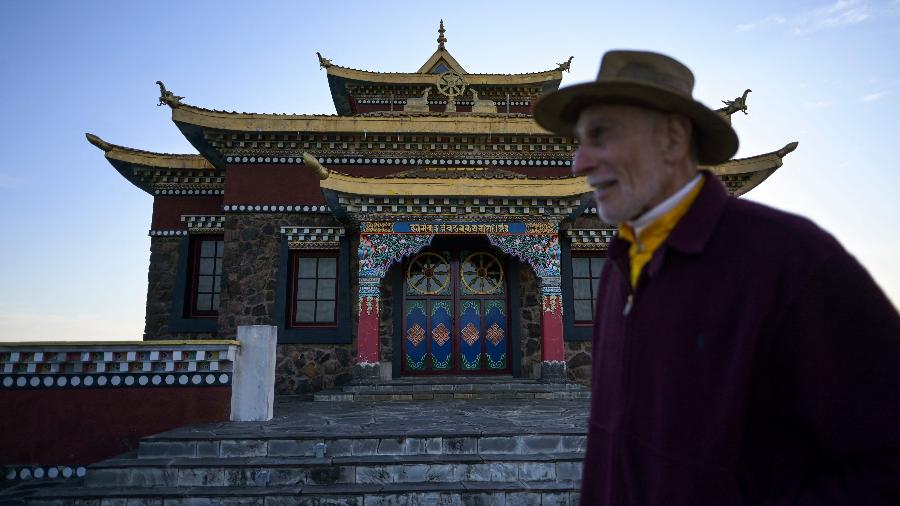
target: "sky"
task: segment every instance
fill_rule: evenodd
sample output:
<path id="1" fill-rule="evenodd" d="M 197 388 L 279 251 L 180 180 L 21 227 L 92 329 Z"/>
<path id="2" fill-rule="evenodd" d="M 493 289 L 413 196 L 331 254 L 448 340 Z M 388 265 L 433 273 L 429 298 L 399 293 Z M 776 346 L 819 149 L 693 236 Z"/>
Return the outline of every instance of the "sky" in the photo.
<path id="1" fill-rule="evenodd" d="M 774 151 L 794 140 L 800 145 L 779 170 L 745 198 L 809 217 L 837 238 L 867 268 L 896 306 L 900 306 L 900 173 L 896 123 L 900 113 L 900 0 L 862 0 L 622 2 L 457 1 L 451 4 L 413 2 L 199 1 L 181 2 L 5 1 L 0 6 L 0 88 L 2 95 L 0 178 L 0 342 L 36 340 L 83 340 L 140 339 L 144 323 L 152 198 L 123 179 L 83 134 L 89 131 L 112 143 L 156 152 L 197 153 L 172 122 L 168 107 L 156 107 L 159 79 L 188 104 L 208 108 L 267 113 L 334 114 L 325 73 L 319 68 L 316 50 L 340 66 L 380 71 L 413 72 L 435 51 L 438 21 L 444 18 L 448 50 L 469 73 L 518 73 L 548 70 L 574 55 L 570 73 L 564 73 L 562 86 L 594 79 L 602 53 L 616 48 L 647 49 L 670 54 L 691 67 L 697 79 L 694 96 L 714 109 L 750 88 L 749 114 L 732 116 L 742 143 L 737 158 Z"/>

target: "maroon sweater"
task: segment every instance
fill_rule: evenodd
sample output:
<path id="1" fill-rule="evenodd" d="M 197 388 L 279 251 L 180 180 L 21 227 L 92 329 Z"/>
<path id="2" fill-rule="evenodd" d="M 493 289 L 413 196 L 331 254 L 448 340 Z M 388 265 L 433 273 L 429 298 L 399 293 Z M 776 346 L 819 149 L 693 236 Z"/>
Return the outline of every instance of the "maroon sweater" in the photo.
<path id="1" fill-rule="evenodd" d="M 806 219 L 728 196 L 720 183 L 708 174 L 697 200 L 644 269 L 634 291 L 629 284 L 628 242 L 613 240 L 601 278 L 593 340 L 592 403 L 582 491 L 582 505 L 831 505 L 900 505 L 900 315 L 866 271 L 829 235 Z"/>

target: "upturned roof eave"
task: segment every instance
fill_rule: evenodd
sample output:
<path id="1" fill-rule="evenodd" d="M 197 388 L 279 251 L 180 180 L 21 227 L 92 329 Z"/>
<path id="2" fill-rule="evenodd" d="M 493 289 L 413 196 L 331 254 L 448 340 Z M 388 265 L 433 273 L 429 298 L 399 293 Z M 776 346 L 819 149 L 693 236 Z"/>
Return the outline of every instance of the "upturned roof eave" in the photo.
<path id="1" fill-rule="evenodd" d="M 321 188 L 342 194 L 393 197 L 485 197 L 508 198 L 556 198 L 580 196 L 591 191 L 584 176 L 556 179 L 549 181 L 545 179 L 480 179 L 464 178 L 454 179 L 432 178 L 412 178 L 408 179 L 356 177 L 332 172 L 328 177 L 320 182 Z"/>
<path id="2" fill-rule="evenodd" d="M 335 172 L 322 167 L 319 162 L 307 158 L 307 164 L 311 164 L 321 178 L 320 185 L 323 190 L 329 190 L 342 194 L 369 196 L 429 197 L 438 196 L 466 197 L 549 198 L 571 197 L 586 194 L 591 191 L 584 176 L 556 178 L 497 179 L 491 178 L 430 178 L 360 177 Z M 735 194 L 739 196 L 756 187 L 783 165 L 783 158 L 797 148 L 798 142 L 791 142 L 779 150 L 745 158 L 731 160 L 720 165 L 703 167 L 720 176 L 749 174 L 750 178 Z"/>
<path id="3" fill-rule="evenodd" d="M 334 65 L 330 65 L 326 70 L 328 75 L 356 81 L 386 84 L 434 84 L 437 75 L 423 71 L 412 73 L 403 73 L 381 72 L 356 69 Z M 562 70 L 555 69 L 531 73 L 509 74 L 476 74 L 462 73 L 469 85 L 483 86 L 492 85 L 521 86 L 531 84 L 543 84 L 549 82 L 562 80 Z"/>
<path id="4" fill-rule="evenodd" d="M 704 167 L 718 176 L 750 175 L 750 179 L 735 192 L 734 196 L 740 196 L 755 188 L 783 165 L 783 158 L 796 149 L 799 143 L 794 141 L 775 151 L 739 159 L 733 159 L 720 165 Z"/>
<path id="5" fill-rule="evenodd" d="M 94 134 L 87 133 L 86 137 L 89 142 L 103 151 L 106 159 L 123 177 L 136 187 L 153 196 L 152 189 L 139 181 L 134 174 L 136 167 L 169 170 L 215 170 L 214 166 L 202 156 L 197 154 L 176 154 L 151 152 L 108 143 Z"/>
<path id="6" fill-rule="evenodd" d="M 184 104 L 172 108 L 172 119 L 184 132 L 183 124 L 203 128 L 239 132 L 308 132 L 339 133 L 359 132 L 378 133 L 418 132 L 427 133 L 478 133 L 538 135 L 554 135 L 541 127 L 529 116 L 479 113 L 433 114 L 429 113 L 375 116 L 307 115 L 291 115 L 229 112 L 204 109 Z"/>

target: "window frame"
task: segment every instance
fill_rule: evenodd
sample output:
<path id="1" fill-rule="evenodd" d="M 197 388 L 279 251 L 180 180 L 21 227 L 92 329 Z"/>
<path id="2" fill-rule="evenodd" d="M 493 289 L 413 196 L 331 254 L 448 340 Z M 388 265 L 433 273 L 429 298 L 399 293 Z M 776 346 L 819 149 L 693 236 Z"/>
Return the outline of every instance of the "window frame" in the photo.
<path id="1" fill-rule="evenodd" d="M 572 271 L 572 289 L 571 294 L 573 310 L 572 316 L 574 325 L 578 327 L 592 327 L 594 321 L 596 309 L 596 301 L 600 272 L 594 273 L 591 260 L 597 258 L 602 259 L 600 270 L 607 259 L 606 255 L 598 251 L 584 250 L 579 250 L 572 253 L 572 257 L 570 263 Z M 574 312 L 575 302 L 578 300 L 587 300 L 575 298 L 575 279 L 589 279 L 591 295 L 590 299 L 591 305 L 591 320 L 577 320 Z M 581 258 L 588 259 L 588 277 L 574 277 L 574 263 L 576 258 Z"/>
<path id="2" fill-rule="evenodd" d="M 573 256 L 578 257 L 599 257 L 607 261 L 607 250 L 577 250 L 573 251 L 571 246 L 572 242 L 570 238 L 560 236 L 561 259 L 561 288 L 563 296 L 563 311 L 564 341 L 591 341 L 593 330 L 593 322 L 582 321 L 577 323 L 574 318 L 574 305 Z M 595 308 L 592 308 L 592 316 L 594 313 Z"/>
<path id="3" fill-rule="evenodd" d="M 201 236 L 198 234 L 185 234 L 180 239 L 178 249 L 178 258 L 175 282 L 172 294 L 170 316 L 167 332 L 202 333 L 215 333 L 218 328 L 218 318 L 206 317 L 190 317 L 188 310 L 190 303 L 190 297 L 192 254 L 192 238 Z M 153 238 L 157 240 L 166 238 Z"/>
<path id="4" fill-rule="evenodd" d="M 190 268 L 188 272 L 186 304 L 185 311 L 185 318 L 218 318 L 219 309 L 201 310 L 196 308 L 199 296 L 200 263 L 202 259 L 202 242 L 216 241 L 218 250 L 218 243 L 222 242 L 222 254 L 220 258 L 217 251 L 213 257 L 214 261 L 224 261 L 224 235 L 218 234 L 198 234 L 189 237 L 190 243 Z M 224 276 L 224 264 L 219 274 L 215 274 L 215 264 L 214 262 L 213 279 L 213 287 L 215 283 L 215 278 L 218 277 L 220 282 L 219 291 L 219 307 L 221 304 L 221 281 Z M 214 300 L 216 293 L 214 288 L 210 295 Z M 211 299 L 211 308 L 215 306 Z"/>
<path id="5" fill-rule="evenodd" d="M 348 238 L 345 236 L 340 238 L 338 248 L 320 250 L 328 252 L 337 251 L 337 289 L 336 294 L 337 324 L 332 326 L 317 326 L 295 327 L 290 326 L 291 318 L 289 305 L 291 296 L 290 278 L 292 274 L 291 251 L 317 251 L 315 250 L 291 250 L 287 241 L 282 236 L 276 275 L 276 288 L 274 312 L 275 324 L 278 332 L 277 343 L 282 344 L 351 344 L 353 323 L 351 309 L 357 302 L 357 294 L 351 292 L 351 258 Z"/>
<path id="6" fill-rule="evenodd" d="M 341 280 L 340 271 L 338 267 L 340 254 L 338 250 L 301 250 L 290 250 L 289 257 L 291 285 L 289 291 L 289 298 L 290 304 L 288 318 L 286 323 L 289 328 L 337 328 L 339 319 L 340 295 L 339 284 Z M 331 258 L 335 260 L 334 295 L 334 303 L 333 320 L 329 322 L 298 322 L 296 317 L 299 292 L 298 285 L 299 263 L 300 258 Z M 320 262 L 316 261 L 317 271 L 315 278 L 304 278 L 316 280 L 316 293 L 318 289 L 318 283 L 320 279 L 331 279 L 329 278 L 319 278 L 317 269 Z M 317 293 L 315 299 L 302 299 L 307 301 L 311 300 L 317 304 L 314 310 L 314 316 L 320 300 Z"/>

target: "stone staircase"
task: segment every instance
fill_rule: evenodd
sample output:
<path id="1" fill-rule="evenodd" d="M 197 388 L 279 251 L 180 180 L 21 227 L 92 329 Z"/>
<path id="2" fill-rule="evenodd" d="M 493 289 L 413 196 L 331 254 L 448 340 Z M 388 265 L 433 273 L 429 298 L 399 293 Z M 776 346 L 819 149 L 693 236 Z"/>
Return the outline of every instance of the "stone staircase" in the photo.
<path id="1" fill-rule="evenodd" d="M 336 389 L 328 390 L 315 394 L 314 401 L 419 401 L 465 399 L 492 400 L 496 399 L 545 400 L 569 400 L 590 399 L 590 389 L 577 383 L 559 382 L 548 382 L 507 377 L 464 377 L 442 376 L 430 377 L 407 378 L 364 384 L 352 383 Z"/>
<path id="2" fill-rule="evenodd" d="M 357 402 L 304 402 L 280 398 L 272 422 L 223 423 L 181 428 L 142 439 L 137 451 L 90 466 L 82 482 L 41 489 L 29 497 L 28 504 L 47 505 L 155 504 L 360 505 L 575 505 L 578 501 L 589 403 L 585 399 L 567 400 L 536 398 L 447 399 L 442 402 L 364 402 L 359 396 L 381 391 L 393 396 L 419 393 L 447 394 L 442 388 L 424 389 L 425 382 L 408 380 L 406 384 L 354 385 L 343 391 Z M 517 387 L 481 389 L 474 386 L 488 386 L 487 381 L 468 379 L 471 390 L 461 381 L 431 382 L 433 386 L 454 384 L 453 393 L 522 392 Z M 545 391 L 527 383 L 532 394 L 567 392 L 567 387 Z"/>

